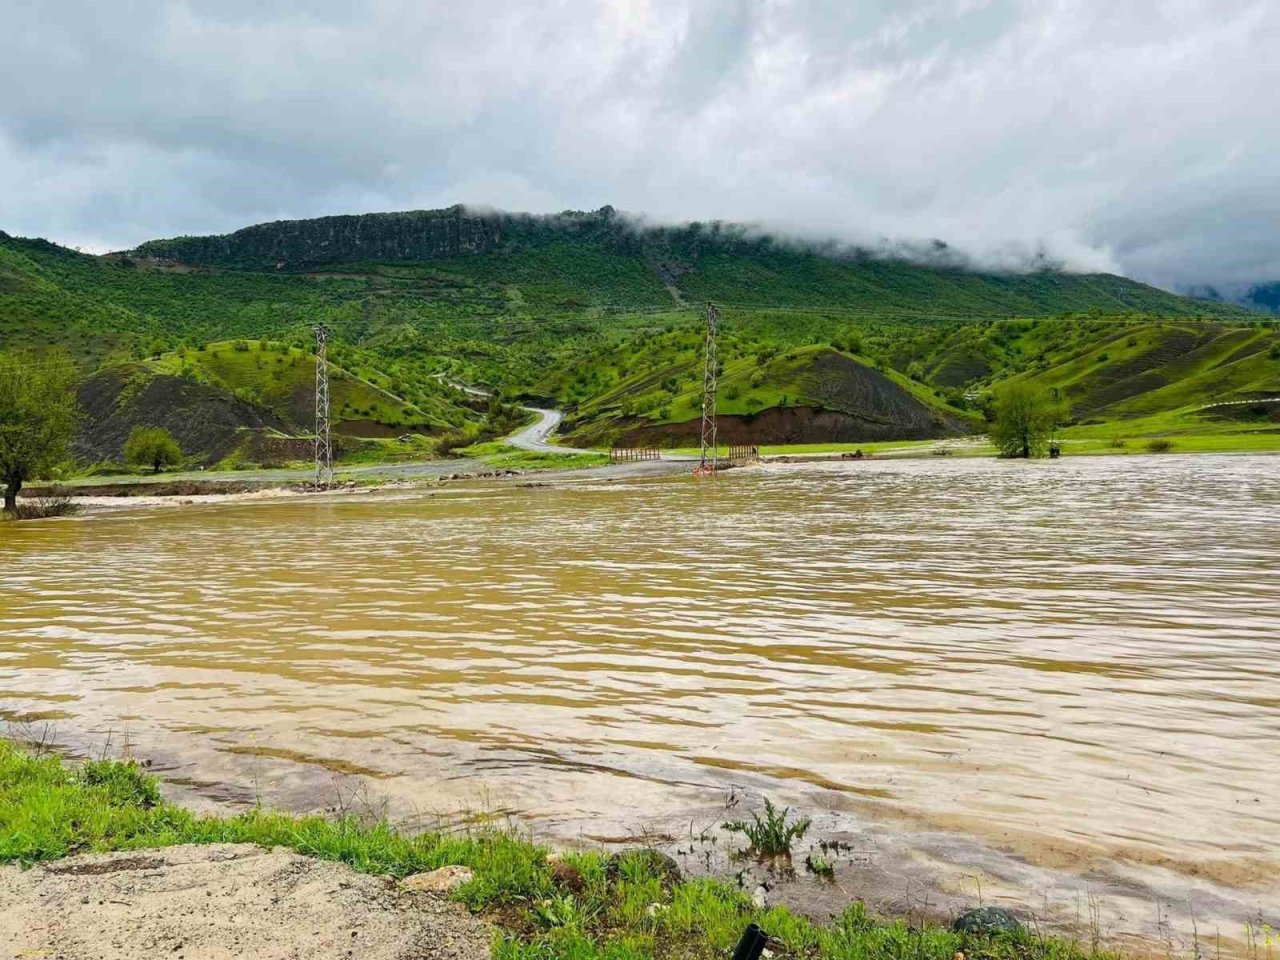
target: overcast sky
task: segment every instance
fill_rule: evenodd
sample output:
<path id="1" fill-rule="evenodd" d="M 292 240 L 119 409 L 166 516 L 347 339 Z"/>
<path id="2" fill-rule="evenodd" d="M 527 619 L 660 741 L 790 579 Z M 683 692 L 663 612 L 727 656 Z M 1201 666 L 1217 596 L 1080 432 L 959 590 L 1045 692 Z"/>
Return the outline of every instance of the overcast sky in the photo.
<path id="1" fill-rule="evenodd" d="M 1227 288 L 1280 279 L 1280 0 L 447 0 L 110 0 L 0 0 L 0 229 L 98 250 L 127 248 L 154 237 L 223 232 L 265 220 L 470 203 L 534 212 L 614 206 L 662 221 L 717 218 L 863 242 L 941 239 L 988 262 L 1013 262 L 1042 250 L 1077 269 L 1108 269 L 1173 288 L 1210 282 Z"/>

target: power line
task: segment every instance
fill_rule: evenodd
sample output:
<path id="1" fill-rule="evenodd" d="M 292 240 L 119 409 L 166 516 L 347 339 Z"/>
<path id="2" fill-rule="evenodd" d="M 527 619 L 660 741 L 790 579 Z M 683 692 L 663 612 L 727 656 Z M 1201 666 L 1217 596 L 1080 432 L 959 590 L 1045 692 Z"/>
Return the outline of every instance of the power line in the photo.
<path id="1" fill-rule="evenodd" d="M 315 433 L 314 446 L 315 468 L 315 485 L 317 489 L 328 489 L 333 484 L 333 463 L 330 412 L 330 400 L 327 355 L 328 329 L 323 325 L 315 325 L 314 330 L 316 349 L 315 410 Z"/>
<path id="2" fill-rule="evenodd" d="M 716 405 L 718 380 L 717 332 L 719 315 L 715 304 L 708 304 L 706 319 L 706 336 L 704 352 L 704 376 L 700 452 L 700 460 L 694 474 L 701 475 L 713 474 L 716 470 L 718 454 Z M 710 462 L 708 462 L 708 450 L 710 450 Z"/>

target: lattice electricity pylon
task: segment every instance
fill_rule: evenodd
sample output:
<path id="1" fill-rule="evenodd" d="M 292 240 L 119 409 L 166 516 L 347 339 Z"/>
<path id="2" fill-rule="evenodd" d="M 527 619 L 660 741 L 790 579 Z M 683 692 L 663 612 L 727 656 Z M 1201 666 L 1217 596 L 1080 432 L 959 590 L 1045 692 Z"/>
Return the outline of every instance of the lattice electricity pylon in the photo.
<path id="1" fill-rule="evenodd" d="M 715 473 L 717 457 L 717 420 L 716 407 L 718 380 L 717 335 L 719 316 L 717 308 L 712 304 L 708 304 L 706 338 L 704 352 L 704 382 L 702 406 L 700 461 L 695 473 L 700 475 Z"/>
<path id="2" fill-rule="evenodd" d="M 314 455 L 315 461 L 315 484 L 317 489 L 326 489 L 332 485 L 333 475 L 329 382 L 327 364 L 327 350 L 328 330 L 322 325 L 316 325 L 314 329 L 316 348 L 315 423 Z"/>

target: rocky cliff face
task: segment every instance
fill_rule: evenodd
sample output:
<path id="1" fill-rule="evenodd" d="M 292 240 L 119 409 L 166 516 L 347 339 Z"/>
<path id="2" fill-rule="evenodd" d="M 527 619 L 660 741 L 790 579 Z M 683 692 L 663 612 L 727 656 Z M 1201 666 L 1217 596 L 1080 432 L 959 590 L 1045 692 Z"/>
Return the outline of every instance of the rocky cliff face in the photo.
<path id="1" fill-rule="evenodd" d="M 449 258 L 492 250 L 502 243 L 503 231 L 499 215 L 473 215 L 460 206 L 444 210 L 338 216 L 296 221 L 282 221 L 252 226 L 228 235 L 179 238 L 146 242 L 133 252 L 136 256 L 180 261 L 195 264 L 262 269 L 285 269 L 361 261 L 411 261 Z"/>
<path id="2" fill-rule="evenodd" d="M 208 266 L 258 270 L 295 270 L 358 262 L 420 262 L 566 243 L 599 245 L 614 254 L 631 255 L 646 253 L 657 262 L 683 263 L 709 250 L 767 249 L 773 241 L 735 225 L 691 223 L 680 227 L 648 227 L 617 213 L 610 205 L 591 212 L 567 211 L 549 216 L 475 211 L 461 206 L 438 210 L 336 216 L 259 224 L 225 235 L 151 240 L 128 252 L 130 256 Z"/>

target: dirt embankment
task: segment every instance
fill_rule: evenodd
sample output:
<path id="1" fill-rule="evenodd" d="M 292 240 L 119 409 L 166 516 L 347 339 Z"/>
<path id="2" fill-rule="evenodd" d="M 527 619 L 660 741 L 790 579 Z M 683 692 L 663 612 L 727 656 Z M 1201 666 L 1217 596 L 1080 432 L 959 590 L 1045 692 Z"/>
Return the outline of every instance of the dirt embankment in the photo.
<path id="1" fill-rule="evenodd" d="M 161 957 L 227 960 L 252 957 L 256 960 L 314 960 L 350 957 L 362 960 L 488 960 L 492 931 L 458 904 L 407 888 L 391 879 L 361 874 L 344 865 L 310 858 L 278 849 L 269 852 L 248 843 L 204 846 L 186 845 L 157 850 L 82 856 L 25 869 L 15 865 L 0 868 L 0 957 L 57 957 L 66 960 L 145 960 Z"/>
<path id="2" fill-rule="evenodd" d="M 25 489 L 22 494 L 31 497 L 64 496 L 102 498 L 160 497 L 233 496 L 260 493 L 273 490 L 282 493 L 303 491 L 310 488 L 309 482 L 299 481 L 291 484 L 278 481 L 198 480 L 189 479 L 167 480 L 140 480 L 78 486 L 70 485 L 36 486 Z"/>

